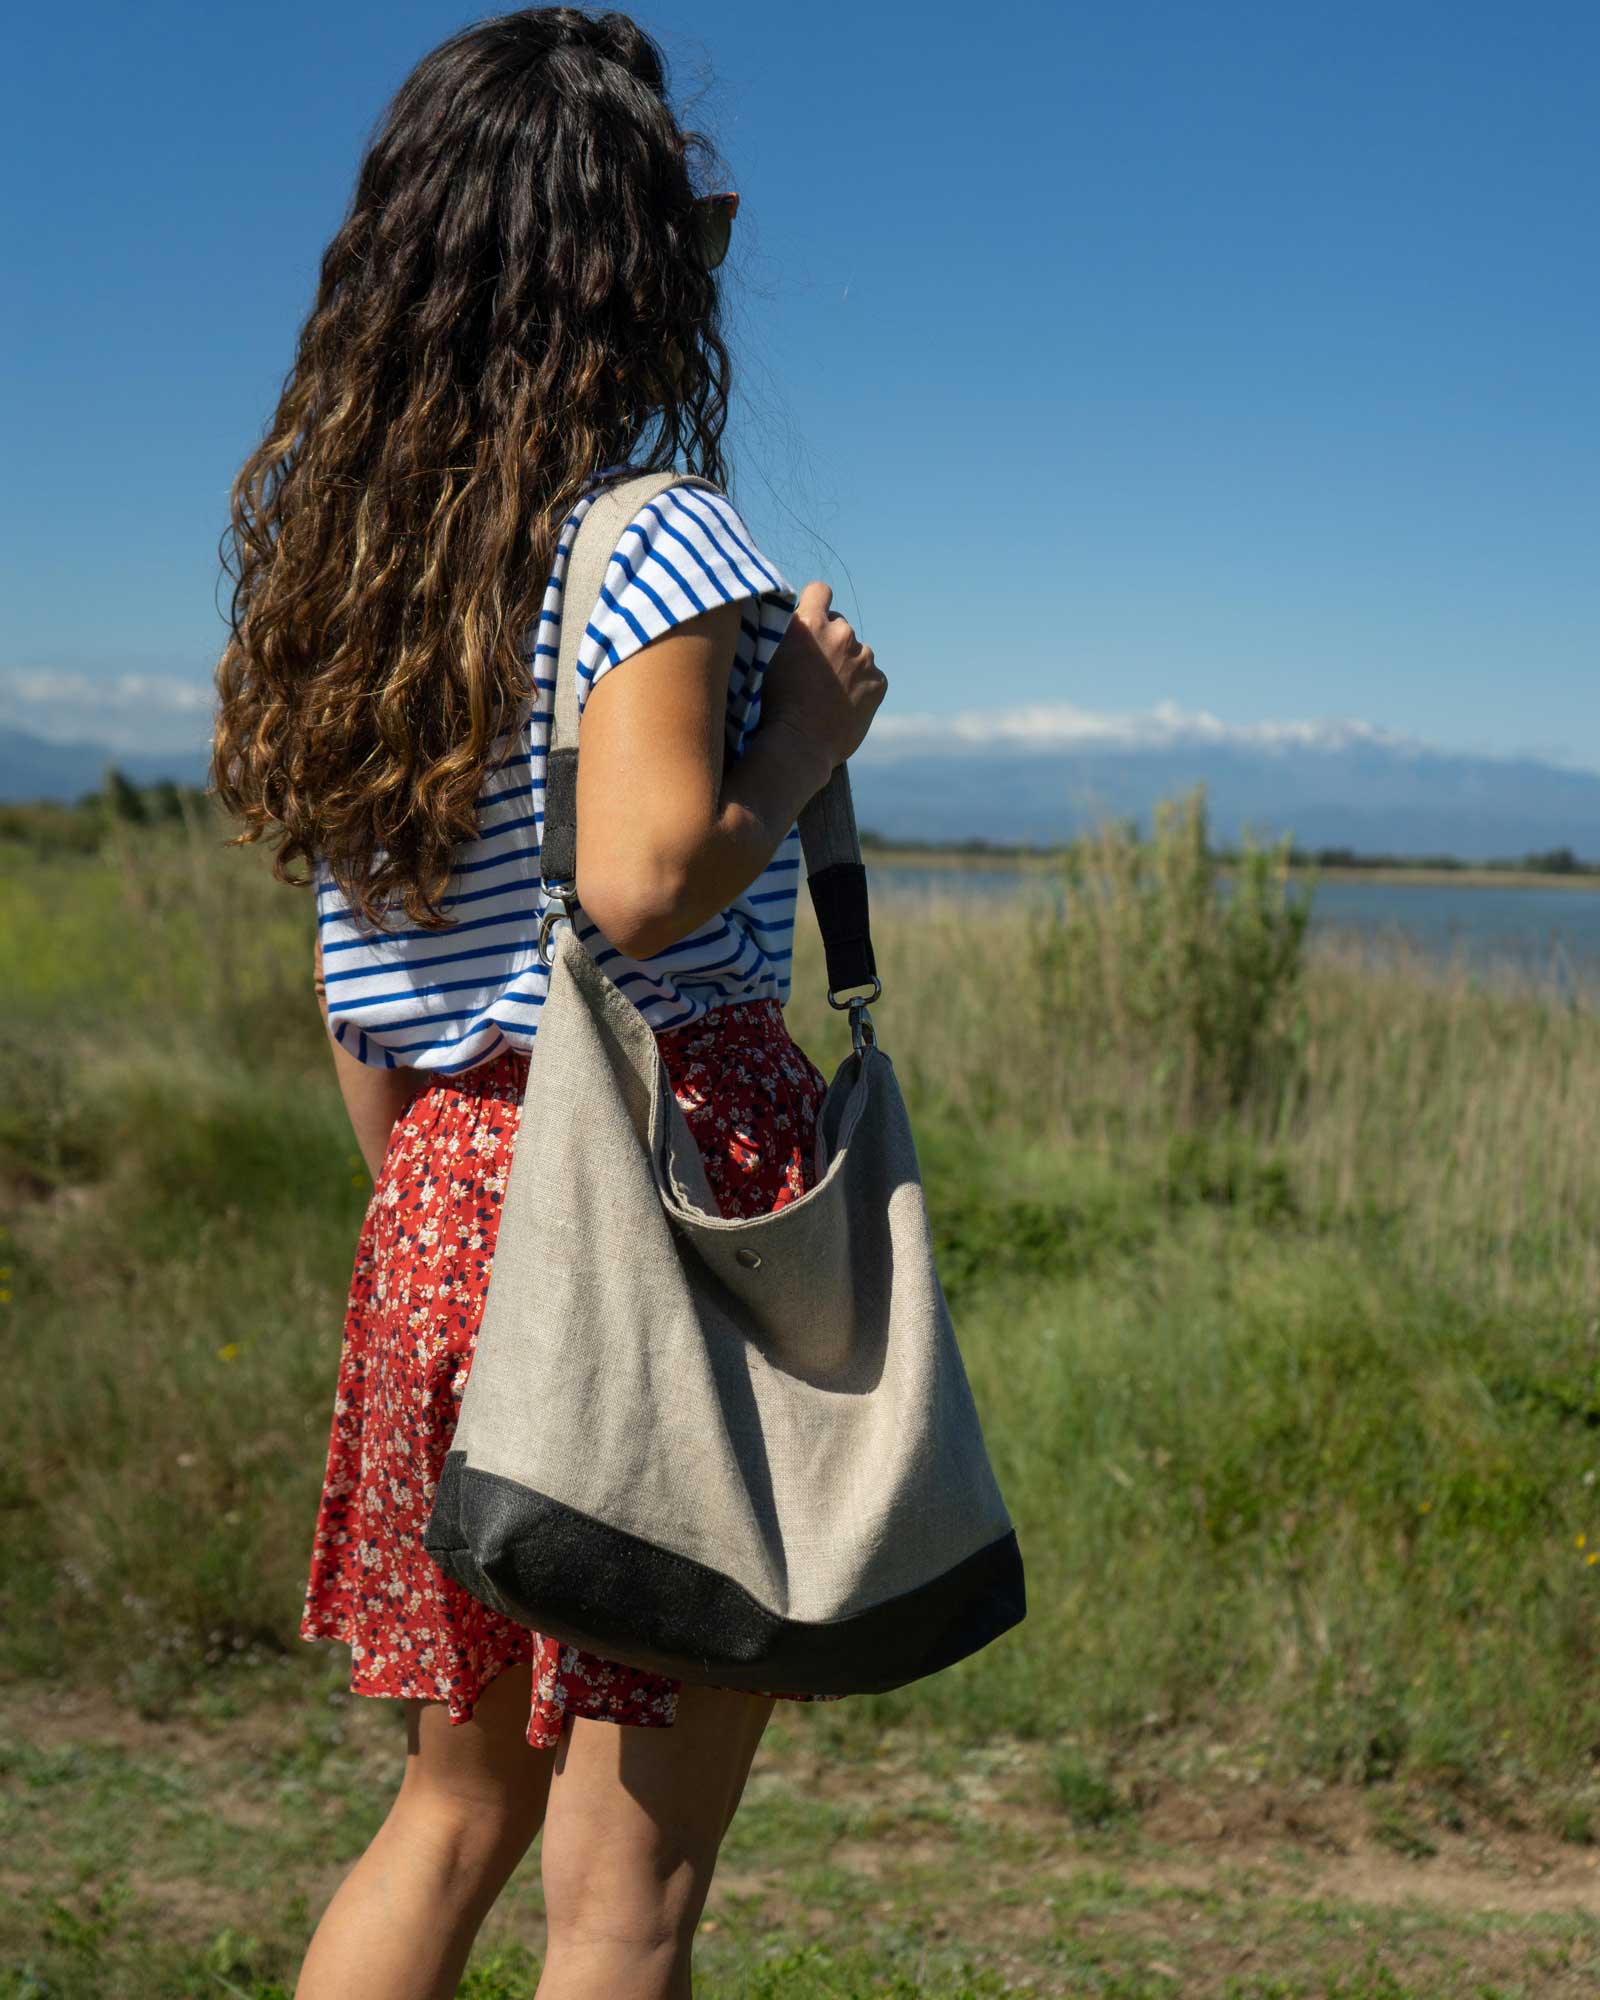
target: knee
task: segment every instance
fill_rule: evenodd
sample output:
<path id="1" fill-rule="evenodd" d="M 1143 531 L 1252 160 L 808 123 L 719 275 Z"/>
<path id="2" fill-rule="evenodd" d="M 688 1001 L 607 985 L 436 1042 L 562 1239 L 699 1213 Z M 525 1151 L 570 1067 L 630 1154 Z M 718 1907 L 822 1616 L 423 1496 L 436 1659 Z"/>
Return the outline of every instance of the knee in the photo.
<path id="1" fill-rule="evenodd" d="M 581 1840 L 551 1840 L 547 1835 L 540 1862 L 551 1951 L 610 1951 L 632 1959 L 672 1958 L 688 1944 L 698 1921 L 705 1885 L 691 1859 L 636 1839 L 613 1839 L 603 1845 Z"/>
<path id="2" fill-rule="evenodd" d="M 508 1875 L 538 1832 L 539 1818 L 532 1801 L 504 1796 L 466 1795 L 423 1783 L 403 1782 L 390 1818 L 394 1833 L 436 1877 L 442 1894 L 458 1893 L 470 1898 L 490 1879 Z"/>

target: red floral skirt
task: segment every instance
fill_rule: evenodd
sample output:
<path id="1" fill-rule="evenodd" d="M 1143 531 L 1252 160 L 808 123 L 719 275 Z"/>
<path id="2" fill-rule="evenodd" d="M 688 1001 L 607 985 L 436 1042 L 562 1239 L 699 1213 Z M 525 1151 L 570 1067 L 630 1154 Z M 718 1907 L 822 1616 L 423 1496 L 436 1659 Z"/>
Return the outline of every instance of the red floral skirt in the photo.
<path id="1" fill-rule="evenodd" d="M 350 1645 L 352 1692 L 446 1703 L 451 1722 L 467 1721 L 484 1689 L 509 1665 L 530 1663 L 529 1744 L 551 1748 L 569 1716 L 648 1726 L 672 1725 L 680 1682 L 596 1656 L 515 1624 L 475 1599 L 435 1566 L 421 1543 L 473 1356 L 528 1068 L 528 1056 L 510 1051 L 456 1077 L 432 1080 L 413 1101 L 394 1128 L 358 1241 L 338 1371 L 331 1435 L 300 1633 L 307 1640 L 334 1639 Z M 827 1081 L 790 1035 L 778 1000 L 733 1002 L 656 1037 L 672 1087 L 698 1145 L 721 1213 L 748 1217 L 778 1209 L 813 1185 L 816 1120 Z"/>

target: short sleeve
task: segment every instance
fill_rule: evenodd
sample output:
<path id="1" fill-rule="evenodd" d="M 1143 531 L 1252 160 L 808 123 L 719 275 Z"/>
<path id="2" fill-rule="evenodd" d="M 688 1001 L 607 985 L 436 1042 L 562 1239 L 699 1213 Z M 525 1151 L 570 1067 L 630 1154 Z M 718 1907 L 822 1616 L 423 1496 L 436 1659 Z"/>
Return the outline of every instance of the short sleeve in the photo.
<path id="1" fill-rule="evenodd" d="M 748 602 L 757 627 L 783 626 L 796 601 L 793 590 L 775 565 L 759 549 L 739 513 L 726 496 L 695 486 L 674 486 L 641 508 L 621 535 L 578 651 L 579 716 L 590 688 L 605 672 L 682 622 L 724 603 Z"/>

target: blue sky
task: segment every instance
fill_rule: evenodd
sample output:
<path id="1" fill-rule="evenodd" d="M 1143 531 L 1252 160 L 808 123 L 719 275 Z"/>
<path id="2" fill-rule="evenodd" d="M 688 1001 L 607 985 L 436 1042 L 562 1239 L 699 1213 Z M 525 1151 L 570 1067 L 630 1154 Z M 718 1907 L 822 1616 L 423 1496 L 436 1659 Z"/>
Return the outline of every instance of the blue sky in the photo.
<path id="1" fill-rule="evenodd" d="M 1457 749 L 1535 751 L 1600 769 L 1600 379 L 1597 375 L 1600 13 L 1591 0 L 1217 4 L 781 6 L 659 0 L 634 11 L 667 48 L 680 105 L 718 136 L 744 200 L 730 264 L 730 326 L 743 381 L 733 441 L 736 499 L 794 583 L 825 575 L 891 675 L 885 716 L 935 717 L 1052 705 L 1134 716 L 1168 702 L 1236 724 L 1343 716 Z M 414 60 L 478 11 L 412 0 L 282 0 L 272 8 L 87 3 L 17 17 L 3 89 L 7 279 L 0 716 L 59 734 L 198 742 L 222 628 L 217 554 L 230 480 L 267 419 L 368 130 Z"/>

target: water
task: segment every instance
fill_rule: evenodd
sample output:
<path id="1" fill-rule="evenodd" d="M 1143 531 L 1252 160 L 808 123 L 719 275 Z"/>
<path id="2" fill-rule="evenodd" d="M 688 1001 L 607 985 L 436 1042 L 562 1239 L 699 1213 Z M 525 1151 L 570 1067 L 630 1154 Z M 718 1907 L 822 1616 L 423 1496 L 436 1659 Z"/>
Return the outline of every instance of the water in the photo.
<path id="1" fill-rule="evenodd" d="M 1356 938 L 1377 948 L 1397 939 L 1441 963 L 1459 962 L 1479 971 L 1510 970 L 1563 985 L 1600 982 L 1600 889 L 1507 884 L 1478 886 L 1446 883 L 1324 879 L 1313 895 L 1312 933 L 1328 937 Z M 1024 893 L 1045 897 L 1060 896 L 1048 873 L 999 864 L 943 867 L 868 862 L 869 894 L 889 904 L 902 897 L 946 893 L 990 903 Z"/>

